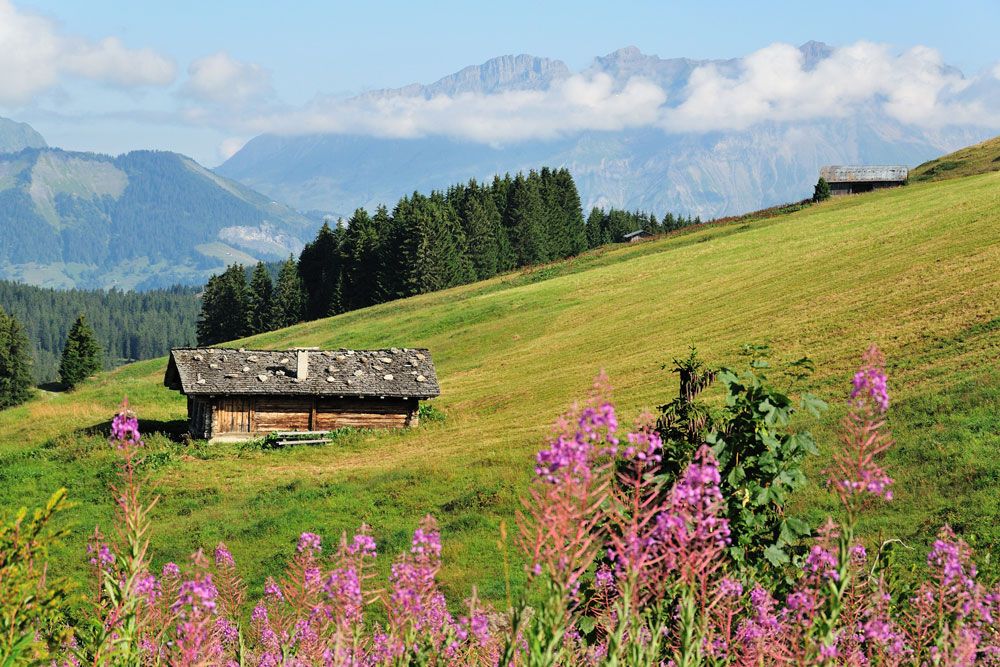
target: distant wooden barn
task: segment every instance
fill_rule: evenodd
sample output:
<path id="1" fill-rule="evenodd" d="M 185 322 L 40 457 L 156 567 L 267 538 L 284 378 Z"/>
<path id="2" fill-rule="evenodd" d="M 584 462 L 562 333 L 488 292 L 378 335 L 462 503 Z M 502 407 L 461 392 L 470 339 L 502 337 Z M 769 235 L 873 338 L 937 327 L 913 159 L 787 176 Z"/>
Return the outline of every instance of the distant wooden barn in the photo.
<path id="1" fill-rule="evenodd" d="M 623 235 L 623 240 L 629 243 L 633 243 L 654 237 L 652 233 L 642 229 L 639 229 Z"/>
<path id="2" fill-rule="evenodd" d="M 343 427 L 382 428 L 401 428 L 417 425 L 419 402 L 440 395 L 440 390 L 431 357 L 427 349 L 331 350 L 300 349 L 281 351 L 210 348 L 179 348 L 172 349 L 163 384 L 187 396 L 190 435 L 199 438 L 260 434 L 278 431 L 328 431 Z"/>
<path id="3" fill-rule="evenodd" d="M 908 177 L 908 168 L 904 166 L 825 166 L 820 171 L 820 176 L 828 182 L 833 196 L 863 193 L 878 189 L 897 187 L 904 185 Z"/>

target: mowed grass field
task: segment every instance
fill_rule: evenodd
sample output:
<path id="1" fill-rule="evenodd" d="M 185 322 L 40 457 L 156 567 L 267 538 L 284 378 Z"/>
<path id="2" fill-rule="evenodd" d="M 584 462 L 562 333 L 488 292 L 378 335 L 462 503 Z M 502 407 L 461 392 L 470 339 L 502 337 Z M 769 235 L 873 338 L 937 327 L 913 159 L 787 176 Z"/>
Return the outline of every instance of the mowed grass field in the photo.
<path id="1" fill-rule="evenodd" d="M 816 430 L 824 454 L 808 463 L 813 486 L 799 495 L 793 509 L 816 523 L 836 506 L 819 485 L 852 371 L 865 347 L 876 341 L 888 356 L 892 395 L 891 425 L 898 443 L 887 463 L 897 482 L 893 504 L 873 506 L 862 524 L 867 540 L 899 536 L 905 543 L 904 557 L 917 564 L 938 526 L 949 521 L 973 543 L 984 561 L 1000 544 L 1000 172 L 829 201 L 797 213 L 756 223 L 716 226 L 632 246 L 617 246 L 543 268 L 297 326 L 238 343 L 252 348 L 427 346 L 433 353 L 444 394 L 433 402 L 447 418 L 404 433 L 360 433 L 326 446 L 268 451 L 150 437 L 146 469 L 162 498 L 154 513 L 153 558 L 157 565 L 225 541 L 257 594 L 266 575 L 277 573 L 304 529 L 321 533 L 328 543 L 365 520 L 379 541 L 383 574 L 423 514 L 435 514 L 444 532 L 444 589 L 453 601 L 467 596 L 475 584 L 483 597 L 500 601 L 505 595 L 504 550 L 498 544 L 500 522 L 509 526 L 531 476 L 533 457 L 559 414 L 587 392 L 599 370 L 609 374 L 623 424 L 675 394 L 675 379 L 661 367 L 693 345 L 712 363 L 739 364 L 741 343 L 768 343 L 777 360 L 810 356 L 818 370 L 803 386 L 831 402 L 824 420 L 799 424 Z M 88 382 L 72 394 L 44 394 L 21 408 L 0 413 L 0 508 L 41 504 L 56 487 L 65 486 L 78 505 L 63 517 L 75 527 L 73 537 L 56 555 L 55 571 L 79 577 L 85 572 L 84 540 L 96 522 L 108 527 L 114 509 L 107 487 L 116 462 L 106 443 L 106 423 L 125 394 L 148 432 L 183 430 L 186 399 L 162 387 L 164 359 L 130 365 Z M 513 586 L 523 581 L 517 549 L 509 544 Z"/>

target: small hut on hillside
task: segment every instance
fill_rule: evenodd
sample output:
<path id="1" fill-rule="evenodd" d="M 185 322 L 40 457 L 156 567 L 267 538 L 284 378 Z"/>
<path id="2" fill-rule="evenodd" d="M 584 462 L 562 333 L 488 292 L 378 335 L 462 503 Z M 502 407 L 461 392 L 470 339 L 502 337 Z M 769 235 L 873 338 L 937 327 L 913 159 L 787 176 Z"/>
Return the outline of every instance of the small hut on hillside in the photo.
<path id="1" fill-rule="evenodd" d="M 642 229 L 638 229 L 623 235 L 623 241 L 630 243 L 638 242 L 647 239 L 652 238 L 654 234 Z"/>
<path id="2" fill-rule="evenodd" d="M 878 189 L 897 187 L 904 185 L 908 177 L 908 168 L 904 166 L 825 166 L 820 171 L 820 176 L 830 184 L 830 194 L 834 196 L 863 193 Z"/>
<path id="3" fill-rule="evenodd" d="M 427 349 L 335 350 L 298 349 L 282 351 L 211 348 L 175 348 L 171 352 L 164 380 L 164 386 L 179 391 L 187 397 L 190 435 L 199 438 L 212 438 L 224 435 L 252 435 L 278 431 L 328 431 L 343 427 L 382 428 L 399 428 L 417 425 L 419 402 L 440 395 L 440 390 L 431 357 Z"/>

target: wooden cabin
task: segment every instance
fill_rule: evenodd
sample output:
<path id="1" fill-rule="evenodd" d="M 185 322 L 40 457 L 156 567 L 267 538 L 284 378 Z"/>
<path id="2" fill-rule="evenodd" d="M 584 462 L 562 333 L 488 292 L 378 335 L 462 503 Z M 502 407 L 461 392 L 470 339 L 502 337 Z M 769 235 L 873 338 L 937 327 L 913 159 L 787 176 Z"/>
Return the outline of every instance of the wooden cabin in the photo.
<path id="1" fill-rule="evenodd" d="M 638 229 L 623 235 L 623 242 L 634 243 L 648 239 L 653 237 L 653 234 L 643 229 Z"/>
<path id="2" fill-rule="evenodd" d="M 222 436 L 253 436 L 278 431 L 328 431 L 343 427 L 376 428 L 401 428 L 417 425 L 419 402 L 440 395 L 440 390 L 431 357 L 427 349 L 339 350 L 296 349 L 283 351 L 212 348 L 175 348 L 171 352 L 163 384 L 187 396 L 189 431 L 193 437 L 207 439 Z"/>
<path id="3" fill-rule="evenodd" d="M 820 176 L 829 183 L 831 196 L 835 196 L 862 193 L 878 189 L 904 186 L 908 177 L 908 168 L 904 166 L 825 166 L 820 171 Z"/>

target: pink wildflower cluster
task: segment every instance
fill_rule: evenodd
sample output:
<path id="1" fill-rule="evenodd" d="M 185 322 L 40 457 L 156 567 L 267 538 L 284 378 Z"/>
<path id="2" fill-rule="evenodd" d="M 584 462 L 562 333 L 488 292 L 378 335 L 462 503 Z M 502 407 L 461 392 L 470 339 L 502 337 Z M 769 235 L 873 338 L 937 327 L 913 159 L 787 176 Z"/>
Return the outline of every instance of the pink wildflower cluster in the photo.
<path id="1" fill-rule="evenodd" d="M 889 402 L 883 356 L 877 346 L 873 345 L 864 354 L 861 367 L 855 375 L 849 403 L 850 410 L 842 423 L 841 446 L 834 454 L 832 467 L 828 472 L 828 484 L 838 495 L 849 512 L 856 512 L 865 496 L 873 496 L 891 500 L 893 481 L 881 465 L 881 459 L 892 444 L 891 438 L 885 431 L 885 413 Z"/>
<path id="2" fill-rule="evenodd" d="M 857 370 L 852 380 L 853 388 L 850 394 L 849 399 L 854 406 L 862 410 L 869 409 L 875 412 L 884 413 L 888 410 L 890 402 L 887 385 L 887 377 L 884 369 L 885 363 L 884 356 L 874 343 L 864 354 L 862 366 Z"/>

